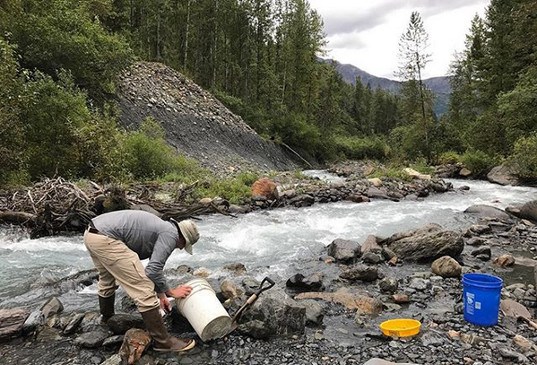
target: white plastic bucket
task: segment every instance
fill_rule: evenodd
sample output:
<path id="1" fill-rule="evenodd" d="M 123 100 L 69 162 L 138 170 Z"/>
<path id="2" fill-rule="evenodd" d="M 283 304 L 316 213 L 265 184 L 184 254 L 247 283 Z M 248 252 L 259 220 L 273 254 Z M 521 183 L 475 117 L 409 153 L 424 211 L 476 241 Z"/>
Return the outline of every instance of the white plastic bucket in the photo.
<path id="1" fill-rule="evenodd" d="M 205 279 L 199 278 L 190 281 L 184 285 L 192 286 L 192 291 L 189 296 L 183 299 L 177 299 L 177 307 L 179 311 L 190 323 L 202 341 L 207 341 L 225 336 L 231 330 L 231 318 L 216 296 L 215 292 Z"/>

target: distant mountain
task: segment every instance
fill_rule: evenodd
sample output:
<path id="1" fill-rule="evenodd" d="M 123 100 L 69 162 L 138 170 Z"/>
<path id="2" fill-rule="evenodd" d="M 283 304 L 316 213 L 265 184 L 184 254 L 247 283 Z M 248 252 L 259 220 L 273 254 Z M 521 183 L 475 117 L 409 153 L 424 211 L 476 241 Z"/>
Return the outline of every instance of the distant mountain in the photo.
<path id="1" fill-rule="evenodd" d="M 370 74 L 353 65 L 347 64 L 342 64 L 335 60 L 321 59 L 321 62 L 332 63 L 340 74 L 345 82 L 355 85 L 356 76 L 361 79 L 362 84 L 367 85 L 369 84 L 372 89 L 380 88 L 380 89 L 392 92 L 398 92 L 400 88 L 400 82 L 386 78 L 378 77 Z M 446 112 L 451 92 L 451 87 L 449 81 L 449 77 L 445 76 L 446 77 L 435 77 L 423 80 L 428 89 L 435 93 L 436 97 L 434 109 L 437 116 L 440 116 Z"/>

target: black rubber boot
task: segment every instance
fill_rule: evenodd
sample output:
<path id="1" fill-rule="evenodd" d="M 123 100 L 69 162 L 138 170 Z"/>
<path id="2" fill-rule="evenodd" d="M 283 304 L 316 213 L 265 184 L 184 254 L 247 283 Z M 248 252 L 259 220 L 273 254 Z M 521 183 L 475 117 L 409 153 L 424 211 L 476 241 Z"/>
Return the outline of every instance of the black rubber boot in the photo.
<path id="1" fill-rule="evenodd" d="M 115 301 L 115 294 L 113 294 L 109 297 L 103 297 L 99 296 L 99 304 L 100 310 L 101 316 L 102 314 L 101 321 L 102 323 L 106 323 L 115 313 L 114 307 Z"/>

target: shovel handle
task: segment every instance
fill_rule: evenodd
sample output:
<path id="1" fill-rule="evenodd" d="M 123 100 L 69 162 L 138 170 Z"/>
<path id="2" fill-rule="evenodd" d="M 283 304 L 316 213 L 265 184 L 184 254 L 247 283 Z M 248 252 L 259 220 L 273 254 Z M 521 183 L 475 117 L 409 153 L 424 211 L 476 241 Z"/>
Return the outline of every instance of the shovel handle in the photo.
<path id="1" fill-rule="evenodd" d="M 241 316 L 245 309 L 252 305 L 258 298 L 261 293 L 271 288 L 275 285 L 275 282 L 271 279 L 269 277 L 265 277 L 262 281 L 257 291 L 249 297 L 243 306 L 237 311 L 232 320 L 232 323 L 236 323 Z M 267 287 L 264 283 L 268 283 Z"/>

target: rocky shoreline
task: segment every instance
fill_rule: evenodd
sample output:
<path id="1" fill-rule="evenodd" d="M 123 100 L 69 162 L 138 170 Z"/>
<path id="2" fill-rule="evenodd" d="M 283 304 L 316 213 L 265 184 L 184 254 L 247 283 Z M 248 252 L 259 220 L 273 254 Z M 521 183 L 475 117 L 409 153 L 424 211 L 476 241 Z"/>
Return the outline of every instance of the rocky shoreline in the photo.
<path id="1" fill-rule="evenodd" d="M 324 251 L 291 265 L 295 274 L 278 280 L 275 287 L 262 294 L 259 299 L 242 317 L 238 329 L 222 339 L 199 344 L 194 350 L 182 355 L 160 355 L 148 349 L 137 364 L 382 364 L 371 359 L 379 358 L 399 363 L 432 364 L 531 364 L 537 361 L 537 331 L 526 322 L 500 313 L 499 325 L 479 328 L 463 319 L 461 274 L 472 272 L 485 272 L 505 278 L 502 299 L 515 301 L 529 309 L 534 317 L 537 304 L 534 273 L 537 245 L 537 228 L 534 223 L 495 208 L 478 206 L 468 210 L 481 219 L 463 232 L 453 232 L 430 224 L 417 230 L 397 233 L 390 237 L 368 237 L 363 243 L 336 238 Z M 41 305 L 18 309 L 30 315 L 10 340 L 0 345 L 0 364 L 119 364 L 118 350 L 126 329 L 142 325 L 131 302 L 124 299 L 115 305 L 121 312 L 109 326 L 100 325 L 97 311 L 64 313 L 58 299 L 47 301 L 34 298 Z M 417 199 L 435 191 L 449 190 L 450 186 L 439 180 L 416 180 L 410 183 L 384 181 L 377 187 L 372 180 L 348 180 L 344 183 L 332 185 L 314 184 L 315 189 L 298 188 L 294 194 L 286 193 L 275 199 L 255 198 L 250 208 L 254 210 L 275 206 L 274 201 L 285 201 L 287 205 L 300 206 L 326 201 L 376 199 Z M 180 267 L 166 274 L 178 283 L 198 276 L 207 277 L 230 313 L 234 313 L 259 284 L 253 272 L 249 272 L 239 263 L 224 268 L 216 275 L 198 268 Z M 385 319 L 408 317 L 420 320 L 422 327 L 419 335 L 409 339 L 399 339 L 383 336 L 377 326 Z M 40 292 L 45 298 L 90 285 L 96 278 L 95 272 L 89 271 L 58 282 Z M 186 321 L 175 311 L 166 320 L 172 332 L 190 337 L 198 337 Z"/>

